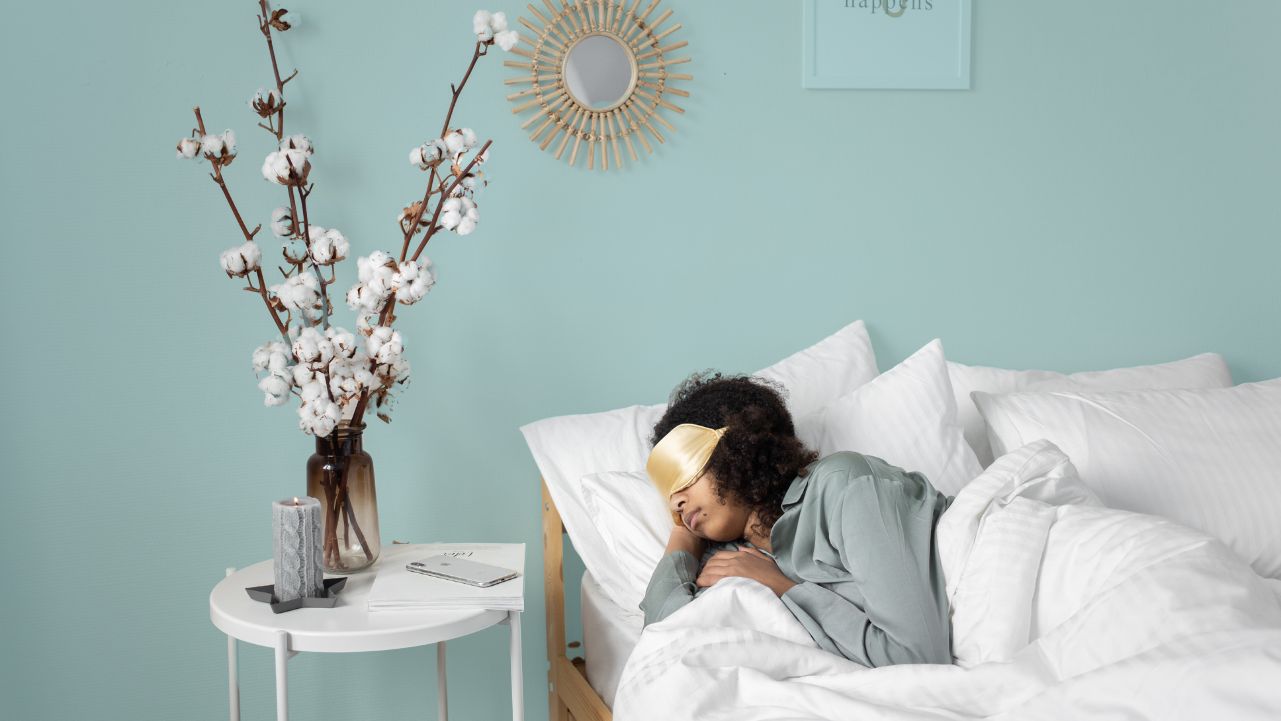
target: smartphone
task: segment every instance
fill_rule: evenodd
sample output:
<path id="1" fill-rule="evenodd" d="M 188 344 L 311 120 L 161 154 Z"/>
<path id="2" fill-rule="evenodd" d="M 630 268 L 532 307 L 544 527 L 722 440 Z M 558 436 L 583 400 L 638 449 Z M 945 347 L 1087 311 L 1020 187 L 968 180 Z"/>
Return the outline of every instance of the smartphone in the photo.
<path id="1" fill-rule="evenodd" d="M 516 577 L 518 573 L 512 570 L 446 554 L 440 554 L 406 564 L 407 569 L 411 571 L 480 587 L 489 587 Z"/>

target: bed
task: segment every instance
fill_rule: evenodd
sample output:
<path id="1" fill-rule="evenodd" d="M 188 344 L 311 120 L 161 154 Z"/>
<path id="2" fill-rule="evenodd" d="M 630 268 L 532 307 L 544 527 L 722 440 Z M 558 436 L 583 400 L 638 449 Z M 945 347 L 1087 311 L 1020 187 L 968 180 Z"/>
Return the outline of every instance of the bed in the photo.
<path id="1" fill-rule="evenodd" d="M 966 489 L 938 526 L 954 609 L 956 665 L 903 665 L 870 670 L 818 648 L 767 588 L 746 579 L 725 579 L 696 602 L 641 633 L 640 619 L 608 598 L 588 570 L 581 579 L 583 644 L 564 642 L 563 525 L 544 484 L 543 507 L 551 720 L 603 720 L 617 718 L 705 718 L 709 708 L 752 719 L 931 718 L 1050 718 L 1107 712 L 1126 718 L 1273 718 L 1281 708 L 1281 597 L 1220 542 L 1164 519 L 1106 508 L 1072 477 L 1065 455 L 1042 440 L 1009 454 Z"/>
<path id="2" fill-rule="evenodd" d="M 879 372 L 861 320 L 755 374 L 782 382 L 800 439 L 821 454 L 852 449 L 912 464 L 955 500 L 936 530 L 952 614 L 954 664 L 908 664 L 871 670 L 820 649 L 772 592 L 749 579 L 724 578 L 693 602 L 643 630 L 638 602 L 670 532 L 670 513 L 642 469 L 662 403 L 542 419 L 521 427 L 541 475 L 550 719 L 588 721 L 648 719 L 950 719 L 1095 717 L 1281 719 L 1281 536 L 1275 533 L 1281 496 L 1281 379 L 1234 385 L 1223 358 L 1212 352 L 1162 364 L 1066 374 L 969 366 L 946 360 L 937 338 L 888 371 Z M 583 640 L 566 643 L 562 554 L 567 536 L 587 568 L 580 585 Z"/>

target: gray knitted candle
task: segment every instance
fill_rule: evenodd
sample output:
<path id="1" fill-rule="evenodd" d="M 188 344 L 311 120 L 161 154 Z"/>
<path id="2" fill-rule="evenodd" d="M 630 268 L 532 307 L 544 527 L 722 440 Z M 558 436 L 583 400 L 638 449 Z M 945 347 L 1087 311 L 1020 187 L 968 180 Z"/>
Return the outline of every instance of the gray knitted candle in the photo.
<path id="1" fill-rule="evenodd" d="M 303 597 L 318 597 L 324 595 L 322 559 L 322 521 L 320 500 L 313 497 L 297 497 L 273 502 L 273 551 L 274 589 L 277 603 Z"/>

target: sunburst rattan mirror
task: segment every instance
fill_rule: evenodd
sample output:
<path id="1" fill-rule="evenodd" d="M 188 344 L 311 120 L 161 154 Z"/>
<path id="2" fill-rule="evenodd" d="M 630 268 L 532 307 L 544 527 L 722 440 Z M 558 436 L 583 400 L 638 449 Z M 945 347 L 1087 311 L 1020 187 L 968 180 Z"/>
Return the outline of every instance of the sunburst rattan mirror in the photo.
<path id="1" fill-rule="evenodd" d="M 505 84 L 530 86 L 507 96 L 514 103 L 513 114 L 535 111 L 520 127 L 527 129 L 537 124 L 529 138 L 546 151 L 555 143 L 554 156 L 560 160 L 569 149 L 567 162 L 573 166 L 584 144 L 588 168 L 609 169 L 611 162 L 618 168 L 623 164 L 622 144 L 633 162 L 639 160 L 633 138 L 649 153 L 653 153 L 650 138 L 659 143 L 666 142 L 656 123 L 671 131 L 676 130 L 659 111 L 685 112 L 664 96 L 690 97 L 688 91 L 671 86 L 670 81 L 694 79 L 690 74 L 668 72 L 669 67 L 691 61 L 689 56 L 671 57 L 671 53 L 688 45 L 684 40 L 663 46 L 662 41 L 682 27 L 679 23 L 660 29 L 673 13 L 669 8 L 649 22 L 661 0 L 650 0 L 647 7 L 638 13 L 641 0 L 606 0 L 543 0 L 547 15 L 530 3 L 527 8 L 540 25 L 523 16 L 518 21 L 535 35 L 533 39 L 520 32 L 520 44 L 510 50 L 529 61 L 507 60 L 503 64 L 526 72 L 505 80 Z"/>

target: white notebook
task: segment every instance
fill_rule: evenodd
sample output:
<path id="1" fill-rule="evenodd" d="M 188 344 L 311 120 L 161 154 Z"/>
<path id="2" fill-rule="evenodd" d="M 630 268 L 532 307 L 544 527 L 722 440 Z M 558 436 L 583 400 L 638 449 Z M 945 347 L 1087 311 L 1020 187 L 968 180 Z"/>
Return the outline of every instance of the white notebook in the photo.
<path id="1" fill-rule="evenodd" d="M 525 543 L 468 544 L 464 543 L 413 544 L 413 551 L 401 554 L 399 561 L 380 568 L 371 587 L 367 602 L 369 611 L 416 610 L 454 608 L 509 610 L 523 611 L 523 600 Z M 407 563 L 443 553 L 518 571 L 517 577 L 486 588 L 479 587 L 413 572 L 406 569 Z"/>

